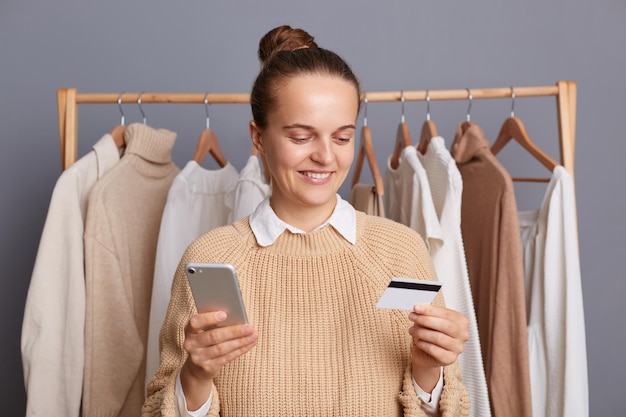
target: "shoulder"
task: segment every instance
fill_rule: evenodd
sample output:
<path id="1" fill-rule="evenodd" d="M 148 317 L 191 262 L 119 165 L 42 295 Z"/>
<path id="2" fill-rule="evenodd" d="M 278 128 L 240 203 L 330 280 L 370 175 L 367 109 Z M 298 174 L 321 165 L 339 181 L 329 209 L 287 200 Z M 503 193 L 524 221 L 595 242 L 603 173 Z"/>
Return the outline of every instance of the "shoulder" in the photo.
<path id="1" fill-rule="evenodd" d="M 422 237 L 414 230 L 396 221 L 378 216 L 368 215 L 361 212 L 357 212 L 357 236 L 363 239 L 365 243 L 376 246 L 381 246 L 396 247 L 406 245 L 411 246 L 424 244 Z"/>
<path id="2" fill-rule="evenodd" d="M 234 258 L 244 255 L 249 249 L 257 245 L 248 221 L 248 217 L 245 217 L 229 225 L 219 227 L 204 234 L 192 242 L 187 249 L 184 256 L 188 261 L 207 262 L 234 262 Z"/>
<path id="3" fill-rule="evenodd" d="M 422 279 L 436 280 L 436 274 L 429 254 L 423 239 L 416 231 L 395 221 L 377 216 L 372 216 L 361 212 L 357 212 L 357 243 L 355 250 L 359 252 L 358 257 L 372 264 L 382 265 L 394 276 L 410 277 Z"/>
<path id="4" fill-rule="evenodd" d="M 357 217 L 357 243 L 364 250 L 374 252 L 377 256 L 387 258 L 389 262 L 403 262 L 408 259 L 422 263 L 430 263 L 430 257 L 422 236 L 412 229 L 402 224 L 389 219 L 358 212 Z"/>

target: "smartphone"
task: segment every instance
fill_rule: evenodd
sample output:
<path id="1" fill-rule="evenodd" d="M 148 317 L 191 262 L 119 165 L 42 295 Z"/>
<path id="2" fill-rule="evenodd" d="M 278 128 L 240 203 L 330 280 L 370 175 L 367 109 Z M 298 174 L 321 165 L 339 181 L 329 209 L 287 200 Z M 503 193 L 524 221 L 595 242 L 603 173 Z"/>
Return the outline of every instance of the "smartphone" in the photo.
<path id="1" fill-rule="evenodd" d="M 221 327 L 239 324 L 244 324 L 248 322 L 246 313 L 241 294 L 235 269 L 233 265 L 226 263 L 187 263 L 185 268 L 189 283 L 197 308 L 198 312 L 215 311 L 225 311 L 227 314 L 227 319 L 219 323 L 216 327 Z"/>

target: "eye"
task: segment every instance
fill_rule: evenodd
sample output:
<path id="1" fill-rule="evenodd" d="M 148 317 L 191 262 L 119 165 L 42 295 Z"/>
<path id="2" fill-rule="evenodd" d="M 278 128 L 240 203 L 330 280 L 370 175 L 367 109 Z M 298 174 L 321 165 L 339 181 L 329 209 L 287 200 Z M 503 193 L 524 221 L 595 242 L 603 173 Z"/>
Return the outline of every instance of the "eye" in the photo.
<path id="1" fill-rule="evenodd" d="M 350 136 L 343 136 L 339 137 L 336 137 L 335 139 L 338 143 L 343 144 L 347 144 L 351 142 L 352 141 L 352 137 Z"/>
<path id="2" fill-rule="evenodd" d="M 289 139 L 297 143 L 303 143 L 308 141 L 312 138 L 310 137 L 289 137 Z"/>

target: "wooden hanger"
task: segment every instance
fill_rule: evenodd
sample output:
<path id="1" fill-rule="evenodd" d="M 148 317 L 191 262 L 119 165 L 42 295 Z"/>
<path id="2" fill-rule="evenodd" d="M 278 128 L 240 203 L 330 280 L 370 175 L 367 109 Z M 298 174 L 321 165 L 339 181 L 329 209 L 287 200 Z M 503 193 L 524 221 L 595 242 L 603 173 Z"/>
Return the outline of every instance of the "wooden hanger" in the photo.
<path id="1" fill-rule="evenodd" d="M 514 109 L 515 95 L 513 87 L 511 87 L 511 95 L 512 99 L 511 116 L 505 120 L 496 139 L 491 148 L 492 153 L 495 155 L 513 138 L 536 159 L 551 172 L 559 165 L 556 161 L 537 146 L 532 140 L 528 134 L 522 121 L 514 116 Z M 517 180 L 528 181 L 545 181 L 545 179 L 518 178 Z"/>
<path id="2" fill-rule="evenodd" d="M 398 126 L 395 145 L 394 151 L 391 157 L 390 161 L 390 165 L 392 169 L 397 169 L 399 165 L 400 156 L 404 148 L 408 146 L 412 146 L 412 141 L 409 130 L 409 126 L 405 123 L 404 108 L 404 93 L 405 92 L 401 91 L 402 111 L 401 121 Z"/>
<path id="3" fill-rule="evenodd" d="M 370 130 L 368 126 L 364 125 L 362 128 L 361 133 L 360 147 L 354 172 L 352 185 L 353 187 L 358 183 L 364 160 L 367 157 L 376 189 L 376 193 L 381 197 L 384 193 L 383 179 L 376 161 L 376 158 L 374 153 Z"/>
<path id="4" fill-rule="evenodd" d="M 412 146 L 412 141 L 411 139 L 408 125 L 404 122 L 401 122 L 398 126 L 395 146 L 393 155 L 391 157 L 390 164 L 392 169 L 397 169 L 399 165 L 400 156 L 404 148 L 408 146 Z"/>
<path id="5" fill-rule="evenodd" d="M 110 134 L 112 137 L 117 148 L 120 149 L 124 148 L 126 146 L 124 138 L 125 130 L 126 130 L 126 126 L 122 124 L 115 126 L 111 131 Z"/>
<path id="6" fill-rule="evenodd" d="M 199 136 L 195 153 L 194 152 L 193 160 L 200 164 L 209 152 L 221 168 L 225 167 L 228 163 L 222 152 L 216 135 L 211 129 L 207 128 Z"/>
<path id="7" fill-rule="evenodd" d="M 218 139 L 213 130 L 210 129 L 210 119 L 209 114 L 208 93 L 206 93 L 204 97 L 204 101 L 206 116 L 206 127 L 200 135 L 197 143 L 196 150 L 192 159 L 200 164 L 209 152 L 221 168 L 225 167 L 228 163 L 221 150 Z"/>
<path id="8" fill-rule="evenodd" d="M 430 118 L 430 99 L 429 92 L 427 89 L 426 93 L 427 109 L 427 115 L 425 120 L 422 126 L 419 143 L 417 146 L 417 149 L 423 156 L 426 152 L 429 144 L 432 138 L 438 136 L 437 129 L 435 124 Z"/>
<path id="9" fill-rule="evenodd" d="M 263 166 L 264 177 L 267 183 L 269 184 L 271 179 L 270 174 L 265 155 L 261 154 L 257 148 L 256 148 L 253 143 L 251 151 L 251 155 L 256 156 L 260 158 Z"/>
<path id="10" fill-rule="evenodd" d="M 417 149 L 422 155 L 426 153 L 429 144 L 432 138 L 438 136 L 437 129 L 435 123 L 431 120 L 425 120 L 422 126 L 421 134 L 420 135 L 420 140 Z"/>
<path id="11" fill-rule="evenodd" d="M 551 172 L 559 165 L 556 161 L 539 148 L 531 139 L 526 130 L 523 123 L 519 118 L 513 116 L 506 119 L 502 126 L 498 136 L 491 148 L 492 153 L 495 155 L 513 138 L 545 167 Z"/>

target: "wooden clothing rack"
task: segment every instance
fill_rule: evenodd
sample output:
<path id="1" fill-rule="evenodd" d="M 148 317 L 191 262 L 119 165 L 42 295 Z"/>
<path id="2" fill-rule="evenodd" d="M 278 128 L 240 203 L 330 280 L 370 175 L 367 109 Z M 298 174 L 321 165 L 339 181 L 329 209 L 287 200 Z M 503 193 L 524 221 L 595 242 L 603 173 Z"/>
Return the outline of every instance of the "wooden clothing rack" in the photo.
<path id="1" fill-rule="evenodd" d="M 367 102 L 381 102 L 418 101 L 435 100 L 468 100 L 471 92 L 471 99 L 504 98 L 511 98 L 514 90 L 515 98 L 526 97 L 556 96 L 560 151 L 560 161 L 573 177 L 574 173 L 576 104 L 576 85 L 574 81 L 559 81 L 553 86 L 488 88 L 466 89 L 371 92 L 363 92 L 362 98 L 367 97 Z M 220 94 L 186 93 L 78 93 L 76 88 L 62 88 L 57 91 L 61 160 L 63 171 L 77 160 L 78 104 L 137 103 L 141 98 L 141 103 L 154 103 L 201 104 L 206 102 L 212 104 L 249 103 L 249 94 L 239 93 Z"/>

